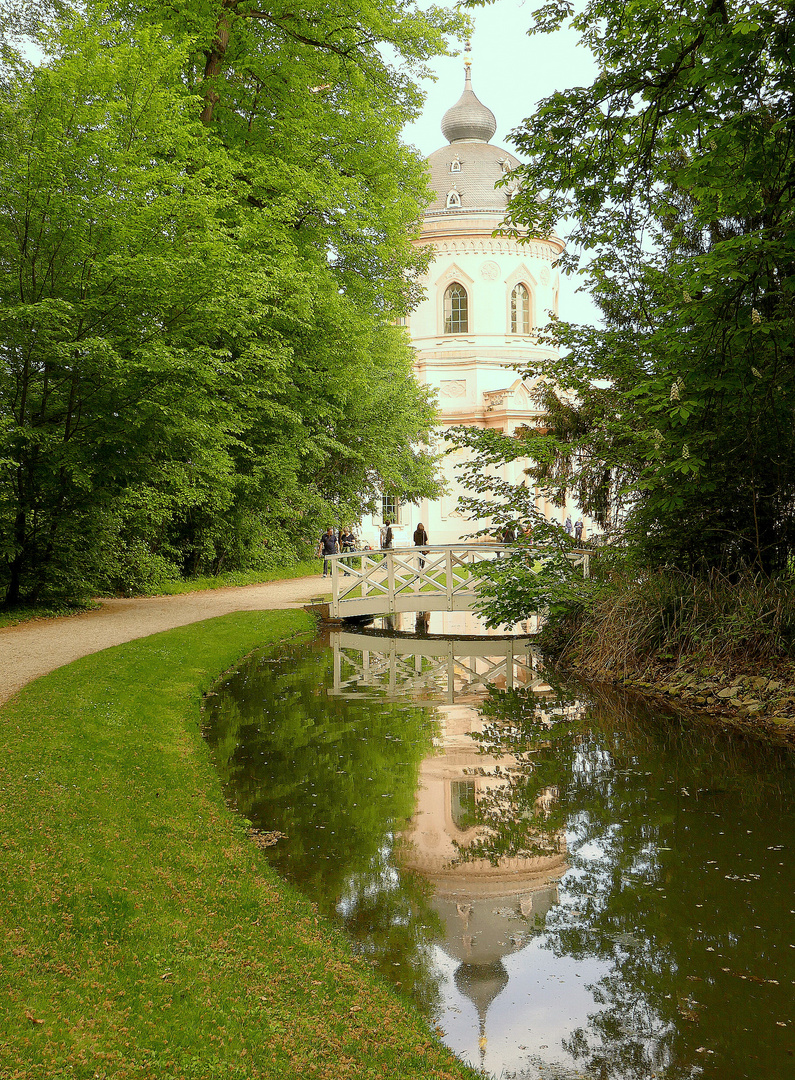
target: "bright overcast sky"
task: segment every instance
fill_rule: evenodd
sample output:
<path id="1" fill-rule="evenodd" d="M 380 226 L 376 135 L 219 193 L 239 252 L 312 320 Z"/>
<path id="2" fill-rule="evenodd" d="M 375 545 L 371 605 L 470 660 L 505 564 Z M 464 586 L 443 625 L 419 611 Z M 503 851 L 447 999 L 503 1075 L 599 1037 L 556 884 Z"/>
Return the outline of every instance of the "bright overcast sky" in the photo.
<path id="1" fill-rule="evenodd" d="M 477 97 L 496 115 L 497 131 L 491 142 L 516 150 L 506 142 L 509 133 L 532 115 L 538 101 L 558 89 L 590 83 L 596 70 L 588 50 L 577 44 L 577 35 L 569 30 L 533 38 L 526 36 L 533 12 L 542 0 L 497 0 L 493 5 L 473 11 L 475 29 L 472 39 L 472 84 Z M 440 126 L 443 113 L 459 99 L 464 87 L 463 56 L 440 58 L 433 64 L 438 81 L 422 83 L 428 97 L 422 117 L 404 130 L 404 139 L 426 155 L 446 144 Z M 599 314 L 587 295 L 576 294 L 577 282 L 570 277 L 562 282 L 560 314 L 562 318 L 585 323 L 598 322 Z M 558 232 L 565 238 L 566 228 L 563 224 Z"/>

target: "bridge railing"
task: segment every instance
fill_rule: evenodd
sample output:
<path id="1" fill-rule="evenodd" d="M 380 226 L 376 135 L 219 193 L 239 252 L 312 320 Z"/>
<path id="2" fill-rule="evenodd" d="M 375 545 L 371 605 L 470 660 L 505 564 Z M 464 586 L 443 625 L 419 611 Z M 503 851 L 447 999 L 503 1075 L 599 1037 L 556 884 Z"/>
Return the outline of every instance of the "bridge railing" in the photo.
<path id="1" fill-rule="evenodd" d="M 331 556 L 332 598 L 330 613 L 334 618 L 422 610 L 471 610 L 479 586 L 484 580 L 483 565 L 516 550 L 525 550 L 529 559 L 552 555 L 551 549 L 537 548 L 525 549 L 503 544 L 462 543 L 450 545 L 428 545 L 423 548 L 412 547 L 358 551 Z M 582 566 L 584 577 L 589 575 L 589 552 L 578 550 L 565 554 L 574 566 Z"/>

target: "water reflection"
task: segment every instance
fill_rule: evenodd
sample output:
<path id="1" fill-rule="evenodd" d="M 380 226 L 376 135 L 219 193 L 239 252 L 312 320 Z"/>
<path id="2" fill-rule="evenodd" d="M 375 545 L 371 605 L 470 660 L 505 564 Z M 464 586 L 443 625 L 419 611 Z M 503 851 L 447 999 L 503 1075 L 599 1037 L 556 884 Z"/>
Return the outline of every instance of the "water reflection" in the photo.
<path id="1" fill-rule="evenodd" d="M 528 638 L 482 636 L 456 639 L 426 634 L 420 636 L 344 630 L 332 632 L 329 636 L 334 665 L 333 694 L 359 698 L 366 693 L 437 701 L 442 698 L 449 702 L 478 702 L 491 687 L 508 688 L 524 684 L 548 693 L 550 687 L 538 670 L 538 659 Z"/>
<path id="2" fill-rule="evenodd" d="M 208 734 L 231 798 L 260 829 L 287 834 L 270 852 L 279 870 L 308 890 L 325 914 L 342 918 L 358 949 L 443 1027 L 448 1044 L 461 1056 L 501 1077 L 594 1077 L 612 1080 L 782 1078 L 793 1075 L 792 991 L 795 975 L 792 833 L 795 785 L 788 758 L 729 741 L 714 731 L 699 731 L 671 716 L 656 716 L 619 694 L 577 691 L 551 686 L 526 643 L 440 642 L 423 626 L 421 639 L 411 642 L 399 628 L 380 640 L 367 633 L 340 632 L 329 643 L 250 660 L 230 679 L 208 713 Z"/>

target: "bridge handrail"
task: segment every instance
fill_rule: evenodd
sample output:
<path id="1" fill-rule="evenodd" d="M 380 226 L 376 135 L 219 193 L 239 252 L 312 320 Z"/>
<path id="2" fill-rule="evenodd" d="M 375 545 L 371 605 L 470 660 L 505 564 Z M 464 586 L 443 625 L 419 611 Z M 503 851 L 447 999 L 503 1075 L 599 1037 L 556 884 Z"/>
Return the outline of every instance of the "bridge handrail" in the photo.
<path id="1" fill-rule="evenodd" d="M 446 599 L 447 611 L 462 606 L 469 607 L 483 578 L 474 569 L 479 563 L 502 557 L 503 553 L 524 552 L 537 557 L 558 552 L 547 547 L 494 543 L 456 543 L 402 546 L 385 549 L 359 549 L 325 556 L 331 566 L 332 586 L 331 612 L 336 618 L 342 616 L 342 605 L 354 615 L 354 608 L 373 610 L 373 602 L 384 605 L 387 612 L 396 611 L 395 598 L 399 593 L 403 604 L 413 595 L 421 593 L 426 601 L 432 596 Z M 562 553 L 575 567 L 582 566 L 583 576 L 588 577 L 590 551 L 582 548 Z"/>

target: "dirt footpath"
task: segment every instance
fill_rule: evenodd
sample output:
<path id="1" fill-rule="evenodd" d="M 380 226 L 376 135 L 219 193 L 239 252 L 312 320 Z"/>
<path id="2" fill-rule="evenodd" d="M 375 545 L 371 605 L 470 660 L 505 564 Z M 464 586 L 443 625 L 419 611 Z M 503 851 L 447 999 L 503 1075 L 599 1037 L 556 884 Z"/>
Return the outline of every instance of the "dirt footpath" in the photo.
<path id="1" fill-rule="evenodd" d="M 162 631 L 238 611 L 299 608 L 329 590 L 319 576 L 241 587 L 235 587 L 171 596 L 102 600 L 100 609 L 69 617 L 36 620 L 0 629 L 0 705 L 27 683 L 83 656 L 126 642 Z"/>

